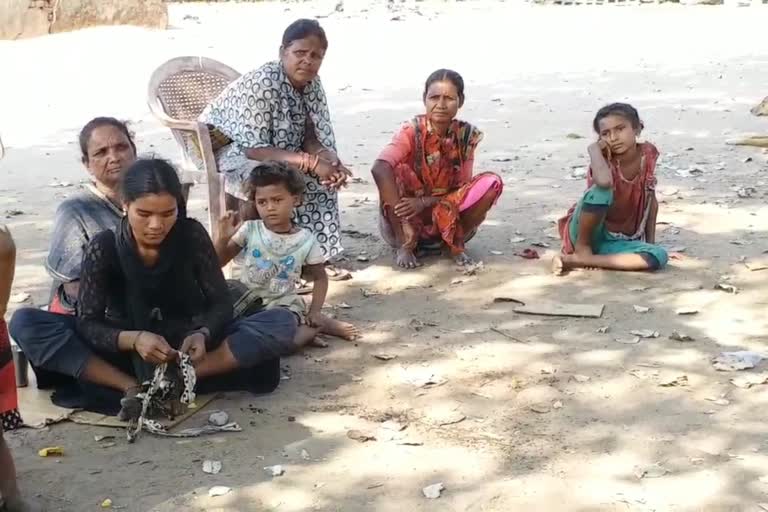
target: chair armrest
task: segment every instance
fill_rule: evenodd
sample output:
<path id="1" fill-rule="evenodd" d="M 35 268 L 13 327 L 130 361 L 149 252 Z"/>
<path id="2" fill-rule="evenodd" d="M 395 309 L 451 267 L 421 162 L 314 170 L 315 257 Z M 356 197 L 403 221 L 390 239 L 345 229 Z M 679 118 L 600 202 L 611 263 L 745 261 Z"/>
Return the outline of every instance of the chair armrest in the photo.
<path id="1" fill-rule="evenodd" d="M 163 112 L 152 109 L 153 115 L 165 126 L 169 128 L 184 131 L 188 131 L 197 132 L 199 123 L 195 121 L 173 119 Z"/>

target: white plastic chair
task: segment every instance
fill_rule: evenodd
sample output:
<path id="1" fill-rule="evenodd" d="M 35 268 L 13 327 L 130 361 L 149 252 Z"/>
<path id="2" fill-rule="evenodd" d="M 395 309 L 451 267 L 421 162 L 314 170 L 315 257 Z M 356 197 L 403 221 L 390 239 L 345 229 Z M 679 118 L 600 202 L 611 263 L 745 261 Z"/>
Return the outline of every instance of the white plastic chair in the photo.
<path id="1" fill-rule="evenodd" d="M 226 208 L 223 177 L 218 171 L 207 125 L 196 121 L 204 109 L 229 84 L 240 76 L 239 72 L 220 62 L 203 57 L 179 57 L 170 60 L 158 67 L 151 76 L 148 88 L 148 103 L 150 110 L 159 121 L 171 130 L 183 153 L 185 168 L 198 168 L 191 155 L 199 148 L 208 186 L 209 204 L 209 219 L 212 236 L 216 237 L 218 229 L 217 221 Z"/>

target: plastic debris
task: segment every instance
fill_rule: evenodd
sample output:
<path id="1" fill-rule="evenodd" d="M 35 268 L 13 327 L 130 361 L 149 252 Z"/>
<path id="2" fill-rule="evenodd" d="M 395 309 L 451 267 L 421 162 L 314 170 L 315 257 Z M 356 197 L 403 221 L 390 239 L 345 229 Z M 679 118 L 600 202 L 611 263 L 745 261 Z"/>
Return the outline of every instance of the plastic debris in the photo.
<path id="1" fill-rule="evenodd" d="M 209 489 L 208 494 L 209 497 L 216 497 L 223 496 L 231 492 L 232 489 L 230 487 L 222 486 L 216 486 Z"/>
<path id="2" fill-rule="evenodd" d="M 684 333 L 675 330 L 670 334 L 669 339 L 681 342 L 692 342 L 696 340 L 692 337 Z"/>
<path id="3" fill-rule="evenodd" d="M 739 290 L 736 286 L 726 283 L 717 283 L 714 288 L 731 294 L 736 294 L 740 291 Z"/>
<path id="4" fill-rule="evenodd" d="M 211 474 L 215 475 L 219 473 L 222 469 L 222 464 L 220 461 L 212 460 L 204 460 L 202 467 L 203 472 L 207 474 Z"/>
<path id="5" fill-rule="evenodd" d="M 57 446 L 52 447 L 47 447 L 43 448 L 38 451 L 38 455 L 41 457 L 60 456 L 64 456 L 64 451 L 63 447 Z"/>
<path id="6" fill-rule="evenodd" d="M 762 354 L 752 351 L 738 351 L 734 352 L 723 352 L 713 359 L 713 365 L 716 370 L 721 371 L 736 371 L 754 368 L 758 364 L 766 357 Z"/>
<path id="7" fill-rule="evenodd" d="M 282 465 L 272 465 L 274 466 L 269 466 L 262 468 L 267 472 L 273 477 L 277 477 L 281 476 L 285 474 L 285 471 Z"/>
<path id="8" fill-rule="evenodd" d="M 584 375 L 576 374 L 571 376 L 572 380 L 573 380 L 579 383 L 583 383 L 587 382 L 592 379 L 591 378 L 591 377 Z"/>
<path id="9" fill-rule="evenodd" d="M 227 412 L 222 411 L 218 411 L 210 414 L 208 420 L 209 423 L 216 426 L 222 426 L 226 425 L 229 421 L 229 416 Z"/>
<path id="10" fill-rule="evenodd" d="M 107 498 L 108 499 L 103 500 L 101 504 L 100 503 L 101 508 L 111 508 L 113 504 L 113 502 L 111 499 Z"/>
<path id="11" fill-rule="evenodd" d="M 631 330 L 630 334 L 646 339 L 653 338 L 657 338 L 661 335 L 658 331 L 650 330 Z"/>
<path id="12" fill-rule="evenodd" d="M 371 433 L 358 430 L 349 430 L 347 433 L 347 438 L 363 443 L 370 441 L 375 441 L 376 437 Z"/>
<path id="13" fill-rule="evenodd" d="M 624 344 L 637 344 L 640 342 L 641 338 L 638 336 L 634 336 L 630 337 L 625 337 L 615 338 L 614 340 L 619 343 Z"/>
<path id="14" fill-rule="evenodd" d="M 649 312 L 650 310 L 650 308 L 648 307 L 636 305 L 633 305 L 633 308 L 635 312 L 643 314 Z"/>
<path id="15" fill-rule="evenodd" d="M 649 478 L 658 478 L 664 476 L 670 472 L 658 463 L 647 466 L 636 468 L 635 473 L 638 479 Z"/>
<path id="16" fill-rule="evenodd" d="M 768 384 L 768 375 L 764 374 L 747 374 L 747 375 L 736 377 L 731 379 L 731 383 L 736 386 L 743 389 L 748 389 L 756 385 Z"/>
<path id="17" fill-rule="evenodd" d="M 667 377 L 662 378 L 659 382 L 659 386 L 664 387 L 682 387 L 688 385 L 688 379 L 687 375 L 680 375 Z"/>
<path id="18" fill-rule="evenodd" d="M 441 495 L 445 488 L 444 484 L 441 482 L 424 487 L 422 490 L 423 495 L 428 499 L 438 499 Z"/>
<path id="19" fill-rule="evenodd" d="M 687 307 L 683 307 L 685 308 L 680 308 L 676 310 L 676 314 L 679 315 L 683 316 L 688 315 L 694 315 L 699 313 L 699 310 L 695 308 Z"/>

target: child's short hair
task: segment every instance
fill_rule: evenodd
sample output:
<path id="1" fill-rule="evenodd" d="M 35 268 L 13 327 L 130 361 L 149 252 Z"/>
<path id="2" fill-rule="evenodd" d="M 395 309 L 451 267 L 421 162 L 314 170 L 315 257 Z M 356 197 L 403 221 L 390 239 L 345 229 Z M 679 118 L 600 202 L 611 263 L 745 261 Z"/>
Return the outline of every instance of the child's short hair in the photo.
<path id="1" fill-rule="evenodd" d="M 629 121 L 634 129 L 643 129 L 644 125 L 640 118 L 639 114 L 636 108 L 629 104 L 625 103 L 612 103 L 601 108 L 597 113 L 593 122 L 593 127 L 596 133 L 600 133 L 599 122 L 603 119 L 612 115 L 617 115 L 623 117 Z"/>
<path id="2" fill-rule="evenodd" d="M 250 173 L 243 185 L 243 190 L 247 198 L 253 199 L 257 188 L 282 184 L 293 195 L 300 196 L 304 193 L 305 187 L 304 177 L 296 170 L 286 163 L 275 161 L 266 161 L 258 164 Z"/>

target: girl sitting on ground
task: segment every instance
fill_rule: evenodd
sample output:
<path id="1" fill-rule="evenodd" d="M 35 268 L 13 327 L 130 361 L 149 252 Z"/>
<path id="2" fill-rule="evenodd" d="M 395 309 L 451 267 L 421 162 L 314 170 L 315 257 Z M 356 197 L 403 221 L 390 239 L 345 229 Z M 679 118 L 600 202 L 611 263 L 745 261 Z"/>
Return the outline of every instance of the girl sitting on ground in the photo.
<path id="1" fill-rule="evenodd" d="M 465 99 L 463 79 L 456 71 L 441 69 L 431 74 L 426 81 L 423 96 L 426 112 L 405 124 L 381 153 L 373 166 L 372 171 L 380 196 L 380 229 L 382 236 L 396 251 L 396 263 L 402 268 L 413 268 L 420 265 L 414 252 L 431 244 L 445 245 L 459 264 L 463 266 L 472 262 L 465 252 L 464 245 L 474 234 L 502 192 L 503 184 L 500 176 L 488 172 L 473 176 L 474 151 L 484 135 L 475 126 L 455 118 Z"/>
<path id="2" fill-rule="evenodd" d="M 240 306 L 246 308 L 256 300 L 266 309 L 284 308 L 293 312 L 299 327 L 294 340 L 296 350 L 315 341 L 316 334 L 322 333 L 352 340 L 361 334 L 354 325 L 329 318 L 321 313 L 328 289 L 328 278 L 325 271 L 323 252 L 312 232 L 296 225 L 292 220 L 294 209 L 300 205 L 305 186 L 302 176 L 284 162 L 269 161 L 257 164 L 244 184 L 244 194 L 255 206 L 261 219 L 242 222 L 236 212 L 230 211 L 221 219 L 218 238 L 214 244 L 222 267 L 244 251 L 244 266 L 241 271 L 240 281 L 250 290 L 235 305 L 236 315 Z M 296 291 L 302 272 L 313 278 L 312 302 L 309 308 Z"/>
<path id="3" fill-rule="evenodd" d="M 644 127 L 636 109 L 629 104 L 616 103 L 600 108 L 592 124 L 599 140 L 589 146 L 590 167 L 587 176 L 587 190 L 581 200 L 558 222 L 560 234 L 563 241 L 562 254 L 553 258 L 553 273 L 560 275 L 574 268 L 596 268 L 627 271 L 652 271 L 662 269 L 669 259 L 666 250 L 655 243 L 658 204 L 655 195 L 655 168 L 659 153 L 653 143 L 637 141 Z"/>

